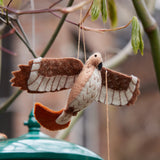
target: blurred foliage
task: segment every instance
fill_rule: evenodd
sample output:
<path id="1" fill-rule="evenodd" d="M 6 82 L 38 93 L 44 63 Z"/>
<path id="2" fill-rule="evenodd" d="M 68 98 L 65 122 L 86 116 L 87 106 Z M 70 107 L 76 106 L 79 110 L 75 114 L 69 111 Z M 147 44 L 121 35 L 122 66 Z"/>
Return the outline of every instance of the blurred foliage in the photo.
<path id="1" fill-rule="evenodd" d="M 100 0 L 94 0 L 92 5 L 91 12 L 91 17 L 92 21 L 96 20 L 99 16 L 101 5 Z"/>
<path id="2" fill-rule="evenodd" d="M 101 11 L 103 23 L 106 23 L 107 21 L 107 13 L 106 4 L 106 0 L 101 0 Z"/>
<path id="3" fill-rule="evenodd" d="M 3 5 L 3 0 L 0 0 L 0 5 L 4 6 Z"/>
<path id="4" fill-rule="evenodd" d="M 92 21 L 96 20 L 99 16 L 100 12 L 101 12 L 102 19 L 105 24 L 107 21 L 107 13 L 106 0 L 94 0 L 92 5 L 91 12 L 91 17 Z"/>
<path id="5" fill-rule="evenodd" d="M 116 5 L 114 0 L 107 0 L 108 15 L 110 20 L 111 24 L 112 27 L 116 27 L 118 22 L 117 15 L 117 10 Z"/>

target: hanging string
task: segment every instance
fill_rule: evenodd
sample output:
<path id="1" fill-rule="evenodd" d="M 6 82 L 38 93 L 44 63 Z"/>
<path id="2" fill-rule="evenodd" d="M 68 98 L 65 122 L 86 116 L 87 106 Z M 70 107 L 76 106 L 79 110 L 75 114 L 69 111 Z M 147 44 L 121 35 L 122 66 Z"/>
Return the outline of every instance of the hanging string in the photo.
<path id="1" fill-rule="evenodd" d="M 107 135 L 107 160 L 110 160 L 110 141 L 109 126 L 109 114 L 108 99 L 108 88 L 107 83 L 108 85 L 107 80 L 107 70 L 105 74 L 106 84 L 106 117 L 107 129 L 106 127 Z"/>
<path id="2" fill-rule="evenodd" d="M 82 9 L 80 9 L 80 25 L 78 35 L 78 47 L 77 58 L 79 58 L 80 46 L 80 41 L 81 29 L 82 31 L 82 37 L 83 45 L 84 57 L 86 63 L 86 56 L 87 58 L 86 54 L 86 50 L 85 41 L 85 36 L 83 28 L 82 30 L 81 27 L 83 22 L 82 19 Z"/>
<path id="3" fill-rule="evenodd" d="M 77 58 L 79 58 L 80 46 L 80 42 L 81 32 L 81 28 L 79 26 L 78 33 L 78 44 L 77 51 L 78 49 L 77 54 Z M 81 23 L 82 15 L 82 10 L 80 10 L 80 20 L 79 20 Z"/>
<path id="4" fill-rule="evenodd" d="M 84 57 L 86 63 L 86 51 L 85 40 L 85 36 L 83 28 L 82 30 L 82 37 L 83 45 Z M 80 25 L 82 28 L 83 23 L 82 19 L 83 18 L 81 18 Z M 83 16 L 82 15 L 83 11 L 82 13 L 83 10 L 81 8 L 80 13 L 81 11 L 81 17 Z"/>
<path id="5" fill-rule="evenodd" d="M 86 57 L 86 51 L 85 40 L 85 36 L 83 28 L 82 31 L 82 35 L 83 43 L 84 55 L 85 61 L 85 63 L 87 58 Z"/>
<path id="6" fill-rule="evenodd" d="M 31 24 L 32 28 L 32 48 L 34 52 L 35 50 L 35 16 L 36 15 L 32 14 L 32 24 L 31 22 L 32 26 Z M 34 0 L 30 0 L 31 5 L 31 9 L 34 10 L 35 10 L 35 5 Z M 33 107 L 34 105 L 36 100 L 36 96 L 34 93 L 32 97 L 33 101 L 32 99 L 33 103 Z"/>
<path id="7" fill-rule="evenodd" d="M 35 14 L 32 14 L 32 46 L 34 52 L 35 50 Z M 31 4 L 31 9 L 34 10 L 35 10 L 35 7 L 34 0 L 30 0 Z"/>

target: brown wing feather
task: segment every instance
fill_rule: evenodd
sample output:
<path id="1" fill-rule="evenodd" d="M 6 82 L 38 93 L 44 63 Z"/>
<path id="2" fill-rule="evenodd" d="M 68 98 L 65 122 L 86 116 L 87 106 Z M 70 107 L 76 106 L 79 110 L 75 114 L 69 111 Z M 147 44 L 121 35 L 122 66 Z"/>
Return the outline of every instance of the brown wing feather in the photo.
<path id="1" fill-rule="evenodd" d="M 46 58 L 42 59 L 40 67 L 38 71 L 39 73 L 40 74 L 47 77 L 55 76 L 60 75 L 65 75 L 70 76 L 79 74 L 83 67 L 83 65 L 81 61 L 77 59 L 73 58 L 60 58 L 62 59 L 58 58 L 60 59 L 49 58 Z"/>
<path id="2" fill-rule="evenodd" d="M 110 69 L 107 69 L 103 67 L 101 72 L 102 80 L 102 85 L 100 93 L 96 100 L 99 102 L 104 103 L 106 103 L 106 84 L 105 75 L 107 70 L 108 95 L 108 103 L 114 105 L 120 106 L 134 104 L 136 100 L 138 95 L 140 94 L 139 87 L 140 80 L 136 77 L 134 76 L 130 76 L 114 71 Z"/>
<path id="3" fill-rule="evenodd" d="M 26 90 L 28 89 L 27 85 L 27 81 L 29 77 L 31 69 L 32 63 L 34 62 L 30 61 L 28 65 L 19 65 L 20 70 L 16 71 L 13 71 L 12 73 L 14 77 L 9 81 L 12 82 L 12 86 L 19 87 L 21 88 L 19 89 Z"/>
<path id="4" fill-rule="evenodd" d="M 125 90 L 127 89 L 129 84 L 131 81 L 131 76 L 128 76 L 124 74 L 120 73 L 110 69 L 107 69 L 103 67 L 101 72 L 102 80 L 102 85 L 106 85 L 105 74 L 107 70 L 107 78 L 108 88 L 110 88 L 116 90 Z"/>
<path id="5" fill-rule="evenodd" d="M 79 60 L 74 58 L 65 58 L 61 59 L 45 58 L 39 58 L 37 59 L 31 60 L 28 65 L 19 65 L 20 70 L 12 72 L 14 76 L 11 80 L 13 86 L 19 87 L 24 90 L 28 90 L 28 92 L 35 93 L 39 93 L 50 92 L 59 91 L 65 89 L 71 88 L 75 80 L 75 77 L 79 74 L 83 67 L 83 63 Z"/>

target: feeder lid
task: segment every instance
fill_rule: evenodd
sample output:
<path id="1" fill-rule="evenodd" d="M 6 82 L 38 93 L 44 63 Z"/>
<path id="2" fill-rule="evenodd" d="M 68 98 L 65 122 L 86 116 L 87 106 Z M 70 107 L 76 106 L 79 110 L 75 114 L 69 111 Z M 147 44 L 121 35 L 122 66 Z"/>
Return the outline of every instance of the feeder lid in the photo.
<path id="1" fill-rule="evenodd" d="M 85 148 L 75 144 L 65 141 L 52 138 L 47 135 L 40 132 L 40 126 L 38 122 L 36 120 L 34 116 L 33 109 L 31 113 L 30 113 L 28 122 L 23 123 L 28 126 L 29 130 L 29 132 L 17 138 L 10 139 L 0 142 L 0 159 L 6 160 L 12 159 L 16 160 L 21 159 L 43 159 L 70 160 L 102 160 L 102 158 L 97 155 L 93 152 Z"/>

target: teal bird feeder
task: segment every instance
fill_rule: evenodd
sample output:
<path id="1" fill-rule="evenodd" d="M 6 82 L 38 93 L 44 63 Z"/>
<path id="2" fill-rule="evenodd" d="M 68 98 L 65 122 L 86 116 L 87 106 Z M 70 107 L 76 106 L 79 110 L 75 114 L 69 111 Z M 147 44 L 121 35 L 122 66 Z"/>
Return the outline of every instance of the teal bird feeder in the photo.
<path id="1" fill-rule="evenodd" d="M 87 149 L 78 145 L 61 140 L 59 140 L 52 138 L 47 135 L 40 132 L 40 126 L 38 122 L 37 122 L 35 118 L 32 109 L 32 111 L 29 116 L 29 120 L 27 122 L 23 123 L 28 126 L 29 130 L 28 133 L 21 136 L 20 137 L 6 140 L 0 142 L 0 160 L 38 160 L 36 159 L 43 160 L 102 160 L 102 158 L 98 156 L 98 155 Z"/>

